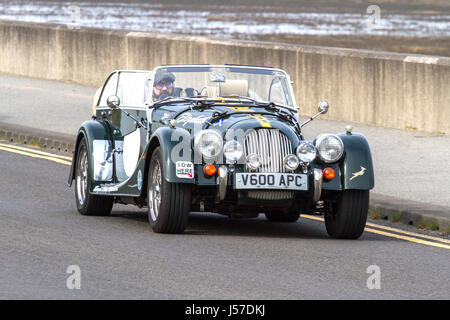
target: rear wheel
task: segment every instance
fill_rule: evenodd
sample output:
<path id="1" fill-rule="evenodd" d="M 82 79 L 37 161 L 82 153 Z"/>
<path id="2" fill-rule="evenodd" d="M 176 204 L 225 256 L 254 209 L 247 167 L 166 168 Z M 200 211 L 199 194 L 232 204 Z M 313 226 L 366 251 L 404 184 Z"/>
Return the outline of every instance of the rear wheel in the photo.
<path id="1" fill-rule="evenodd" d="M 167 182 L 163 176 L 162 157 L 160 147 L 157 147 L 153 153 L 149 167 L 148 180 L 148 213 L 149 221 L 153 230 L 158 233 L 182 233 L 185 229 L 187 225 L 191 202 L 191 184 L 173 183 Z"/>
<path id="2" fill-rule="evenodd" d="M 265 213 L 265 215 L 268 221 L 273 222 L 282 222 L 291 223 L 295 222 L 299 219 L 300 213 L 298 212 L 288 212 L 274 211 L 270 211 Z"/>
<path id="3" fill-rule="evenodd" d="M 87 147 L 85 138 L 82 138 L 79 144 L 76 163 L 75 174 L 75 195 L 77 208 L 80 214 L 91 216 L 105 216 L 110 214 L 113 206 L 114 197 L 93 195 L 89 193 L 90 184 L 89 173 L 89 153 Z"/>
<path id="4" fill-rule="evenodd" d="M 369 190 L 346 190 L 341 192 L 337 201 L 331 205 L 331 210 L 325 214 L 325 221 L 326 229 L 329 235 L 334 238 L 351 239 L 355 239 L 360 237 L 364 230 L 367 218 L 369 202 Z"/>

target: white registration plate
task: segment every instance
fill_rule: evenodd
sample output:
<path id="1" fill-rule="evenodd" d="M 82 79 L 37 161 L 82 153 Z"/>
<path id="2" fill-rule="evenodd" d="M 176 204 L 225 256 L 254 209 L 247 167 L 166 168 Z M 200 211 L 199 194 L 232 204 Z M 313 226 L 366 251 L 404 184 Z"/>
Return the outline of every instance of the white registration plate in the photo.
<path id="1" fill-rule="evenodd" d="M 279 189 L 300 190 L 304 191 L 308 190 L 308 180 L 306 174 L 276 173 L 235 173 L 235 189 Z"/>

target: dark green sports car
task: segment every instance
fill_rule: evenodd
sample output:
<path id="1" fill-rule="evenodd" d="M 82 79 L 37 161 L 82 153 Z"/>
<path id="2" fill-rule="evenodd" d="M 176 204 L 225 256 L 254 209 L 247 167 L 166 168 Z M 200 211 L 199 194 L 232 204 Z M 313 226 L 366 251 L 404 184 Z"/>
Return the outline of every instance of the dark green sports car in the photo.
<path id="1" fill-rule="evenodd" d="M 148 217 L 154 232 L 180 233 L 187 227 L 190 211 L 207 211 L 234 217 L 256 217 L 262 212 L 270 222 L 296 222 L 300 213 L 324 214 L 327 232 L 335 238 L 358 238 L 363 232 L 367 217 L 370 190 L 375 186 L 371 153 L 366 139 L 349 128 L 342 134 L 321 134 L 313 141 L 307 141 L 302 135 L 302 126 L 329 110 L 326 101 L 320 103 L 318 114 L 300 123 L 289 75 L 275 68 L 231 65 L 169 65 L 156 68 L 152 71 L 114 71 L 94 97 L 93 118 L 80 126 L 68 182 L 70 187 L 75 180 L 75 195 L 78 211 L 85 215 L 110 215 L 114 203 L 131 204 L 148 208 Z"/>

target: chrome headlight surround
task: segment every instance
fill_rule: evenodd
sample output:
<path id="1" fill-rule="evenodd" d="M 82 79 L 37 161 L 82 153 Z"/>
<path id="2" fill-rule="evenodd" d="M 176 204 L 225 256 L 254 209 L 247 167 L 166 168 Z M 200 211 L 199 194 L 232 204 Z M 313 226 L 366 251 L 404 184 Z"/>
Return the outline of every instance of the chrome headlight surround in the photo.
<path id="1" fill-rule="evenodd" d="M 210 160 L 215 159 L 220 155 L 223 149 L 223 140 L 222 135 L 215 130 L 208 129 L 200 131 L 196 135 L 194 141 L 194 149 L 206 159 Z"/>
<path id="2" fill-rule="evenodd" d="M 342 141 L 337 135 L 333 134 L 322 134 L 317 137 L 315 145 L 317 150 L 317 154 L 322 161 L 326 163 L 332 163 L 340 160 L 343 155 L 344 151 L 344 146 Z"/>
<path id="3" fill-rule="evenodd" d="M 289 154 L 284 157 L 283 162 L 285 169 L 287 169 L 289 171 L 294 171 L 299 167 L 300 163 L 300 162 L 297 156 L 293 154 Z"/>
<path id="4" fill-rule="evenodd" d="M 312 143 L 308 141 L 301 141 L 299 146 L 297 147 L 296 152 L 298 158 L 304 163 L 309 163 L 313 161 L 316 158 L 317 152 L 316 148 L 313 143 Z"/>
<path id="5" fill-rule="evenodd" d="M 251 153 L 253 154 L 249 154 L 246 158 L 246 163 L 247 167 L 250 171 L 254 171 L 258 170 L 261 166 L 261 161 L 259 157 L 256 153 Z"/>
<path id="6" fill-rule="evenodd" d="M 232 140 L 225 143 L 224 148 L 224 155 L 227 161 L 233 163 L 238 161 L 243 155 L 244 151 L 242 146 L 239 142 L 235 140 Z"/>

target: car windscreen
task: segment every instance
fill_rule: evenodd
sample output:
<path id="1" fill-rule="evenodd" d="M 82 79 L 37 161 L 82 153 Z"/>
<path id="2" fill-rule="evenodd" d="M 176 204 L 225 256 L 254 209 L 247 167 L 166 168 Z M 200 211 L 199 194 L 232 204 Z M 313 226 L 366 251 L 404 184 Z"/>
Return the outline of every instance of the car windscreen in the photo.
<path id="1" fill-rule="evenodd" d="M 145 84 L 149 77 L 149 72 L 127 71 L 119 71 L 119 79 L 117 87 L 117 92 L 116 94 L 119 98 L 121 102 L 121 106 L 139 106 L 143 105 L 145 98 Z"/>
<path id="2" fill-rule="evenodd" d="M 209 98 L 222 97 L 246 97 L 260 101 L 267 101 L 292 107 L 295 107 L 291 95 L 290 84 L 287 79 L 286 74 L 280 71 L 272 69 L 244 67 L 177 66 L 158 67 L 154 72 L 153 103 L 171 96 L 176 97 L 205 97 Z"/>

